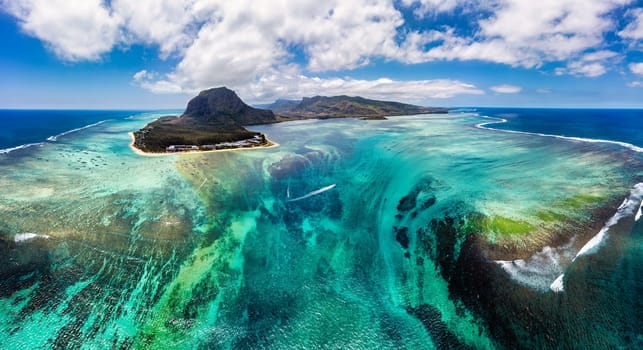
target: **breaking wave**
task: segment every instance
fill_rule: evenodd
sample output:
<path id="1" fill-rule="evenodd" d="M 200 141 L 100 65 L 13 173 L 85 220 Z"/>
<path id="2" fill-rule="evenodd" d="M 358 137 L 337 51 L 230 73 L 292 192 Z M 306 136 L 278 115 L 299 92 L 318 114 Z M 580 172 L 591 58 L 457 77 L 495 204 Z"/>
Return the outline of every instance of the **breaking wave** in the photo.
<path id="1" fill-rule="evenodd" d="M 90 124 L 82 127 L 69 130 L 53 136 L 48 137 L 45 141 L 53 142 L 57 142 L 58 138 L 66 135 L 80 131 L 93 127 L 97 126 L 104 123 L 109 120 L 104 120 L 96 123 Z M 8 148 L 0 149 L 0 154 L 7 154 L 19 150 L 29 148 L 35 146 L 41 146 L 45 144 L 45 142 L 39 142 L 35 143 L 30 143 Z"/>
<path id="2" fill-rule="evenodd" d="M 82 127 L 69 130 L 53 136 L 48 137 L 46 141 L 55 142 L 59 139 L 58 138 L 69 134 L 87 129 L 104 123 L 108 121 L 109 120 L 104 120 L 96 123 L 90 124 Z"/>
<path id="3" fill-rule="evenodd" d="M 495 262 L 515 281 L 524 286 L 543 292 L 555 288 L 561 291 L 563 289 L 561 276 L 569 263 L 574 256 L 572 249 L 575 239 L 573 238 L 568 243 L 562 246 L 554 248 L 547 246 L 527 259 L 505 260 L 496 260 Z"/>
<path id="4" fill-rule="evenodd" d="M 608 232 L 610 228 L 618 223 L 622 218 L 636 214 L 635 220 L 639 220 L 640 216 L 641 207 L 643 199 L 643 183 L 638 183 L 630 192 L 629 197 L 624 200 L 615 213 L 607 222 L 604 227 L 581 248 L 574 258 L 574 260 L 580 256 L 593 253 L 604 241 L 607 237 Z"/>
<path id="5" fill-rule="evenodd" d="M 475 127 L 481 129 L 505 132 L 509 133 L 531 135 L 561 139 L 573 141 L 592 143 L 601 143 L 618 145 L 639 153 L 643 153 L 643 148 L 629 143 L 618 141 L 599 139 L 595 139 L 578 137 L 574 137 L 540 133 L 520 131 L 500 129 L 487 127 L 487 125 L 506 123 L 507 119 L 484 116 L 480 116 L 482 118 L 493 120 L 492 121 L 475 124 Z"/>
<path id="6" fill-rule="evenodd" d="M 616 212 L 606 223 L 603 228 L 575 253 L 574 244 L 576 238 L 572 238 L 566 245 L 555 248 L 547 246 L 527 259 L 506 260 L 498 260 L 494 261 L 515 281 L 523 285 L 543 292 L 549 290 L 556 292 L 564 291 L 563 277 L 565 269 L 580 256 L 594 253 L 603 243 L 607 237 L 610 228 L 618 223 L 622 218 L 635 216 L 634 220 L 637 221 L 640 217 L 643 204 L 643 182 L 634 186 L 629 195 L 618 208 Z"/>
<path id="7" fill-rule="evenodd" d="M 7 154 L 14 151 L 22 149 L 25 149 L 34 146 L 41 146 L 45 143 L 44 142 L 40 142 L 38 143 L 33 143 L 25 144 L 10 148 L 2 149 L 0 149 L 0 154 Z"/>

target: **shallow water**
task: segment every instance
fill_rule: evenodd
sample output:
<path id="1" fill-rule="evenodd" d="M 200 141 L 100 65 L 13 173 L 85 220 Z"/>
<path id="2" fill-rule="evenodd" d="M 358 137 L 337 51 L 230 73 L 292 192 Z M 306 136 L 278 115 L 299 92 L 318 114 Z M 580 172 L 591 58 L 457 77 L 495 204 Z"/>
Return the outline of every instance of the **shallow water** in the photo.
<path id="1" fill-rule="evenodd" d="M 109 121 L 37 146 L 0 155 L 0 230 L 3 248 L 0 289 L 0 327 L 10 348 L 58 347 L 189 348 L 514 348 L 635 346 L 641 344 L 640 293 L 641 225 L 632 212 L 610 228 L 596 250 L 573 261 L 573 257 L 601 229 L 641 178 L 641 155 L 619 145 L 590 143 L 475 128 L 486 120 L 474 113 L 397 117 L 382 121 L 343 120 L 303 121 L 256 127 L 282 146 L 272 149 L 142 158 L 128 149 L 129 133 L 157 117 L 151 114 Z"/>

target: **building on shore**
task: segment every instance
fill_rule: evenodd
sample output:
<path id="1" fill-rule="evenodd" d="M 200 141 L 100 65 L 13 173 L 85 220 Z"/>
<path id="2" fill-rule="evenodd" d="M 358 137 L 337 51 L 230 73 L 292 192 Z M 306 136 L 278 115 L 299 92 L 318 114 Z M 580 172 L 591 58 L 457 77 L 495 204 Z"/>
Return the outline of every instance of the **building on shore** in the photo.
<path id="1" fill-rule="evenodd" d="M 189 151 L 210 150 L 230 149 L 239 148 L 245 148 L 258 146 L 262 145 L 266 143 L 265 135 L 261 134 L 253 136 L 253 138 L 247 139 L 231 142 L 223 142 L 215 144 L 210 144 L 198 146 L 196 145 L 173 145 L 166 147 L 166 152 L 185 152 Z"/>

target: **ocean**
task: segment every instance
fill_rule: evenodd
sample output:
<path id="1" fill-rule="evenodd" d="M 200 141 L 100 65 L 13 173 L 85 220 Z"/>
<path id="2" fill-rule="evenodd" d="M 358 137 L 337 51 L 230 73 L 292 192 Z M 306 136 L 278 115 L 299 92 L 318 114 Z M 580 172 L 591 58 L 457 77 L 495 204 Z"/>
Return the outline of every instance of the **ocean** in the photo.
<path id="1" fill-rule="evenodd" d="M 355 348 L 595 349 L 643 347 L 642 275 L 643 110 L 608 110 L 477 108 L 456 110 L 448 114 L 391 117 L 387 120 L 309 120 L 251 127 L 281 145 L 275 148 L 216 153 L 144 157 L 131 151 L 129 134 L 161 116 L 181 111 L 0 111 L 0 298 L 0 328 L 7 348 L 234 348 Z"/>

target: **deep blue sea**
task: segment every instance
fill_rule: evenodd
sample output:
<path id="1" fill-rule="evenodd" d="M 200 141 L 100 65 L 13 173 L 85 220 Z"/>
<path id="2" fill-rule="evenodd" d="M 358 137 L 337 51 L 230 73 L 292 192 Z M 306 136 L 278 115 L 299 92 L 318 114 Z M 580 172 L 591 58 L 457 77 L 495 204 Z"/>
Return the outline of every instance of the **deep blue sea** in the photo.
<path id="1" fill-rule="evenodd" d="M 141 114 L 143 111 L 125 110 L 0 110 L 0 150 L 7 149 L 29 144 L 44 142 L 50 138 L 97 123 L 109 120 L 117 120 L 127 118 L 131 116 Z"/>
<path id="2" fill-rule="evenodd" d="M 643 148 L 643 110 L 639 109 L 548 109 L 518 108 L 478 108 L 477 110 L 481 115 L 505 119 L 506 123 L 492 125 L 493 128 L 564 136 L 625 142 Z"/>
<path id="3" fill-rule="evenodd" d="M 624 142 L 643 148 L 643 109 L 548 109 L 526 108 L 475 108 L 479 115 L 505 119 L 506 123 L 493 124 L 492 128 L 518 131 Z M 124 119 L 143 112 L 132 110 L 0 110 L 0 150 L 12 148 L 28 144 L 44 142 L 49 138 L 68 132 L 108 120 Z M 171 110 L 167 114 L 180 114 L 179 110 Z"/>

